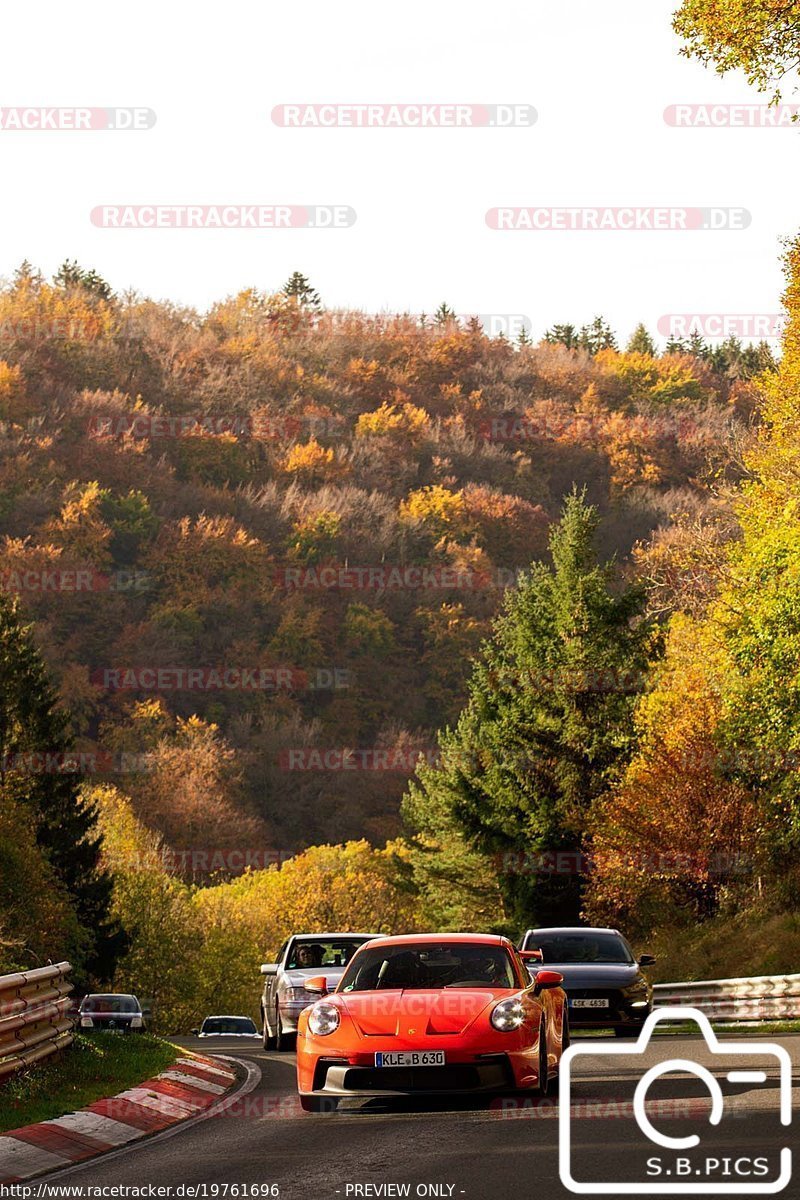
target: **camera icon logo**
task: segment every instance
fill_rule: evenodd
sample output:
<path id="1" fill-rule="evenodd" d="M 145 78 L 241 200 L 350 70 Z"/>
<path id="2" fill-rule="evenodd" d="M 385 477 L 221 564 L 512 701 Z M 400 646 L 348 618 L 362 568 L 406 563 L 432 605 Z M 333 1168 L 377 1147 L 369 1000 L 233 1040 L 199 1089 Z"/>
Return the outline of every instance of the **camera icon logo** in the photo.
<path id="1" fill-rule="evenodd" d="M 670 1073 L 688 1074 L 704 1084 L 710 1097 L 710 1110 L 706 1118 L 709 1127 L 719 1126 L 725 1113 L 725 1100 L 720 1078 L 734 1085 L 765 1085 L 769 1079 L 766 1070 L 754 1070 L 749 1062 L 737 1069 L 730 1066 L 745 1055 L 773 1068 L 778 1064 L 778 1113 L 781 1126 L 791 1125 L 792 1065 L 788 1051 L 778 1043 L 730 1041 L 719 1042 L 705 1013 L 690 1007 L 664 1007 L 651 1013 L 634 1045 L 600 1042 L 575 1043 L 568 1048 L 560 1062 L 559 1167 L 562 1185 L 572 1193 L 586 1195 L 773 1195 L 783 1190 L 792 1178 L 792 1151 L 787 1145 L 774 1154 L 774 1165 L 766 1156 L 748 1156 L 744 1148 L 722 1158 L 701 1146 L 701 1135 L 694 1133 L 671 1137 L 654 1124 L 648 1111 L 648 1092 L 652 1085 Z M 640 1180 L 576 1180 L 572 1109 L 573 1064 L 577 1058 L 619 1057 L 619 1066 L 642 1071 L 633 1096 L 632 1113 L 641 1136 L 641 1153 L 650 1152 Z M 645 1062 L 656 1024 L 667 1021 L 697 1024 L 705 1042 L 702 1058 L 727 1064 L 722 1075 L 715 1075 L 707 1065 L 687 1058 L 667 1058 L 647 1068 Z M 653 1154 L 653 1147 L 658 1147 L 662 1154 Z"/>

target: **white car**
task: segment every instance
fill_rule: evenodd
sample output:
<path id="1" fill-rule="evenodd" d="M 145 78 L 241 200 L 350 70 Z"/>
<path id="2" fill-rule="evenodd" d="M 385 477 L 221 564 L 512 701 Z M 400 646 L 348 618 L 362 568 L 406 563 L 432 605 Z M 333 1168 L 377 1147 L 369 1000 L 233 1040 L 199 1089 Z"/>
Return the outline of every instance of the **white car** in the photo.
<path id="1" fill-rule="evenodd" d="M 268 1049 L 287 1050 L 294 1044 L 299 1016 L 303 1009 L 319 998 L 318 993 L 306 992 L 305 981 L 324 974 L 329 984 L 329 990 L 333 990 L 344 972 L 351 957 L 363 943 L 380 935 L 372 933 L 344 933 L 297 934 L 286 940 L 280 950 L 276 962 L 262 964 L 261 972 L 265 979 L 261 1003 L 263 1048 Z"/>

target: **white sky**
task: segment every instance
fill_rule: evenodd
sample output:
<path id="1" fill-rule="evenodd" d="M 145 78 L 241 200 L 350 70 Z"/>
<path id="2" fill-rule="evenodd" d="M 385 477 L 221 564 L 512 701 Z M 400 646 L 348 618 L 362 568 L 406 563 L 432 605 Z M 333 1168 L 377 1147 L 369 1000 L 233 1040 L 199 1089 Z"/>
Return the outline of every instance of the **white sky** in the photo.
<path id="1" fill-rule="evenodd" d="M 113 285 L 202 307 L 247 285 L 276 290 L 294 268 L 307 273 L 329 306 L 430 312 L 444 299 L 459 312 L 528 314 L 538 335 L 555 320 L 582 322 L 602 311 L 624 337 L 640 318 L 654 330 L 659 314 L 679 312 L 768 313 L 777 311 L 781 288 L 780 239 L 797 230 L 800 187 L 800 129 L 675 129 L 663 123 L 663 109 L 675 102 L 761 102 L 740 77 L 724 79 L 679 56 L 669 17 L 678 0 L 510 0 L 499 6 L 467 0 L 406 0 L 400 5 L 361 0 L 286 4 L 237 0 L 211 6 L 185 0 L 140 0 L 134 5 L 46 0 L 4 10 L 4 62 L 0 106 L 43 105 L 147 106 L 157 111 L 157 125 L 148 132 L 0 132 L 2 231 L 0 273 L 7 274 L 25 256 L 50 274 L 66 256 L 98 269 Z M 754 215 L 745 233 L 498 233 L 486 228 L 484 215 L 493 205 L 741 205 Z M 273 105 L 297 101 L 529 103 L 540 113 L 532 129 L 282 129 L 271 123 Z M 91 226 L 89 212 L 101 203 L 350 204 L 359 216 L 350 230 L 105 230 Z"/>

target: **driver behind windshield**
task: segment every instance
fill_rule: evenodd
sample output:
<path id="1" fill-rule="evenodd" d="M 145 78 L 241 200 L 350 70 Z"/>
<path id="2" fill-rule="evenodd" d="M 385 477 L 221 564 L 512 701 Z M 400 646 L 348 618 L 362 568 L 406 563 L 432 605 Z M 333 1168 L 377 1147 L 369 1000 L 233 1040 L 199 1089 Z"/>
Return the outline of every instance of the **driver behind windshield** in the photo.
<path id="1" fill-rule="evenodd" d="M 322 964 L 322 959 L 323 955 L 321 947 L 315 944 L 301 944 L 298 948 L 295 956 L 296 960 L 296 967 L 300 969 L 312 969 L 319 968 Z"/>

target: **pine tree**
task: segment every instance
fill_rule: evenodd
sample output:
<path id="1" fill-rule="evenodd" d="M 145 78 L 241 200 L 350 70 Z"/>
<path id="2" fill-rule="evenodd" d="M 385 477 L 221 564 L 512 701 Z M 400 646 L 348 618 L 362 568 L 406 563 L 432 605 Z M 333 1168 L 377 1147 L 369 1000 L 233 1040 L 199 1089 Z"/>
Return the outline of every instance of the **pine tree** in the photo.
<path id="1" fill-rule="evenodd" d="M 65 260 L 53 278 L 54 285 L 66 290 L 81 289 L 99 300 L 110 301 L 113 297 L 113 291 L 111 287 L 95 269 L 86 269 L 81 267 L 76 260 Z"/>
<path id="2" fill-rule="evenodd" d="M 0 592 L 0 804 L 7 798 L 27 806 L 38 844 L 66 890 L 90 945 L 82 967 L 88 977 L 109 981 L 116 959 L 126 943 L 123 934 L 110 918 L 112 880 L 99 864 L 101 842 L 95 828 L 97 812 L 80 797 L 81 775 L 65 767 L 72 746 L 66 716 L 59 708 L 44 663 L 33 639 L 31 626 L 23 625 L 17 601 Z"/>
<path id="3" fill-rule="evenodd" d="M 656 347 L 653 339 L 643 323 L 639 323 L 636 327 L 628 342 L 626 349 L 628 353 L 637 353 L 655 357 L 657 353 Z"/>
<path id="4" fill-rule="evenodd" d="M 282 294 L 294 300 L 300 308 L 319 309 L 322 304 L 318 293 L 311 285 L 307 277 L 298 271 L 294 271 L 282 288 Z"/>
<path id="5" fill-rule="evenodd" d="M 579 342 L 579 337 L 577 329 L 573 324 L 556 324 L 545 332 L 544 337 L 544 341 L 549 344 L 561 344 L 565 346 L 569 349 L 574 349 L 578 348 Z"/>
<path id="6" fill-rule="evenodd" d="M 588 351 L 593 356 L 601 350 L 617 348 L 616 336 L 604 318 L 598 316 L 589 324 L 582 327 L 578 336 L 578 346 Z"/>
<path id="7" fill-rule="evenodd" d="M 15 271 L 12 280 L 12 289 L 15 293 L 24 292 L 38 292 L 44 280 L 41 271 L 33 267 L 29 260 L 25 259 Z"/>
<path id="8" fill-rule="evenodd" d="M 511 592 L 474 669 L 469 686 L 469 700 L 456 725 L 440 734 L 441 764 L 420 766 L 403 809 L 418 833 L 436 838 L 450 821 L 477 851 L 500 855 L 499 882 L 507 915 L 519 924 L 575 922 L 580 912 L 581 874 L 530 870 L 537 854 L 580 849 L 589 807 L 606 789 L 631 748 L 633 704 L 655 643 L 651 628 L 641 619 L 643 596 L 637 587 L 612 592 L 612 564 L 599 565 L 592 546 L 599 518 L 581 494 L 573 493 L 566 501 L 562 517 L 551 536 L 552 565 L 534 564 L 523 584 Z"/>
<path id="9" fill-rule="evenodd" d="M 456 319 L 456 312 L 446 302 L 442 301 L 434 313 L 434 320 L 437 325 L 445 325 Z"/>

